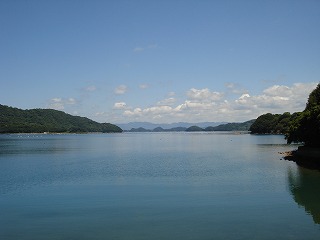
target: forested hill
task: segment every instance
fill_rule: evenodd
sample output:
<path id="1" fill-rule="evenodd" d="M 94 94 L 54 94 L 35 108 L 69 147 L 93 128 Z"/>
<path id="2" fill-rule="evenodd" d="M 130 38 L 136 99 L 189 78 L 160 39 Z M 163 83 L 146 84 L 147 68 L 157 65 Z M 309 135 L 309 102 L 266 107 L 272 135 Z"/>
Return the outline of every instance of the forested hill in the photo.
<path id="1" fill-rule="evenodd" d="M 240 123 L 231 123 L 223 124 L 213 127 L 211 126 L 204 129 L 201 128 L 197 126 L 193 126 L 186 129 L 186 131 L 190 132 L 195 131 L 248 131 L 250 127 L 255 121 L 255 119 Z"/>
<path id="2" fill-rule="evenodd" d="M 60 133 L 67 132 L 74 133 L 97 132 L 111 133 L 112 132 L 122 132 L 122 129 L 117 126 L 113 124 L 107 123 L 99 123 L 89 119 L 85 117 L 73 116 L 64 112 L 51 109 L 38 109 L 24 110 L 3 105 L 0 104 L 0 133 L 36 133 L 49 132 Z"/>
<path id="3" fill-rule="evenodd" d="M 275 134 L 273 133 L 285 134 L 288 143 L 296 142 L 297 143 L 304 143 L 304 147 L 320 148 L 320 143 L 319 139 L 320 133 L 320 82 L 315 89 L 309 94 L 309 97 L 304 111 L 291 114 L 288 112 L 281 114 L 273 114 L 269 113 L 259 116 L 255 122 L 251 125 L 250 129 L 251 133 L 264 134 Z M 315 157 L 319 159 L 319 156 Z"/>
<path id="4" fill-rule="evenodd" d="M 257 120 L 255 119 L 240 123 L 232 123 L 222 124 L 215 127 L 209 127 L 204 130 L 206 131 L 248 131 L 253 123 Z"/>
<path id="5" fill-rule="evenodd" d="M 251 125 L 250 129 L 251 133 L 256 134 L 284 134 L 288 133 L 290 126 L 295 120 L 299 115 L 299 113 L 295 113 L 291 114 L 288 112 L 286 112 L 282 114 L 272 114 L 270 113 L 264 114 L 258 117 L 256 121 Z"/>

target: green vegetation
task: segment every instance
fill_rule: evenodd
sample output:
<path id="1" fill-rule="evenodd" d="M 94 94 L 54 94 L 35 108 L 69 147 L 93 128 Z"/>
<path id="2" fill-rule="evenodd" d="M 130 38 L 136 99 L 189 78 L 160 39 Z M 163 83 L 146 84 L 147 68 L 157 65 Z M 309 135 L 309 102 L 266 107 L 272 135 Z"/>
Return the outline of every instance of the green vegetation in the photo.
<path id="1" fill-rule="evenodd" d="M 232 123 L 222 124 L 215 127 L 208 127 L 203 130 L 206 131 L 248 131 L 250 127 L 255 121 L 255 118 L 254 120 L 250 120 L 242 123 Z"/>
<path id="2" fill-rule="evenodd" d="M 310 93 L 306 107 L 303 112 L 298 112 L 291 114 L 287 112 L 283 114 L 273 114 L 269 113 L 259 116 L 255 122 L 251 125 L 250 129 L 251 133 L 256 134 L 285 134 L 288 143 L 303 143 L 307 147 L 315 147 L 319 148 L 320 146 L 319 135 L 320 137 L 320 82 L 316 88 Z"/>
<path id="3" fill-rule="evenodd" d="M 186 129 L 186 131 L 190 132 L 193 131 L 248 131 L 250 127 L 255 121 L 256 120 L 251 120 L 241 123 L 231 123 L 223 124 L 213 127 L 211 126 L 207 127 L 204 129 L 197 126 L 192 126 Z"/>
<path id="4" fill-rule="evenodd" d="M 161 127 L 157 127 L 152 130 L 143 128 L 141 127 L 137 128 L 133 128 L 127 132 L 181 132 L 186 130 L 188 128 L 182 127 L 177 127 L 168 129 L 164 129 Z"/>
<path id="5" fill-rule="evenodd" d="M 146 129 L 141 127 L 139 128 L 133 128 L 128 132 L 181 132 L 186 131 L 186 132 L 207 131 L 248 131 L 250 127 L 253 123 L 256 120 L 251 120 L 241 123 L 233 123 L 221 124 L 217 126 L 213 127 L 211 126 L 207 127 L 204 129 L 198 126 L 192 126 L 188 128 L 182 127 L 177 127 L 168 129 L 164 129 L 161 127 L 157 127 L 152 130 Z"/>
<path id="6" fill-rule="evenodd" d="M 65 112 L 49 109 L 41 109 L 23 110 L 16 108 L 0 105 L 0 133 L 33 133 L 52 132 L 57 133 L 68 132 L 73 133 L 96 132 L 122 132 L 122 129 L 115 125 L 108 123 L 99 123 L 84 117 L 74 116 L 64 113 Z"/>
<path id="7" fill-rule="evenodd" d="M 297 115 L 297 116 L 291 124 L 289 130 L 286 135 L 287 143 L 298 142 L 304 142 L 305 146 L 314 147 L 320 147 L 320 142 L 319 138 L 320 134 L 320 82 L 315 89 L 311 92 L 309 96 L 307 104 L 305 110 Z"/>
<path id="8" fill-rule="evenodd" d="M 204 130 L 200 127 L 196 126 L 192 126 L 188 128 L 184 131 L 191 132 L 203 131 Z"/>
<path id="9" fill-rule="evenodd" d="M 288 133 L 291 122 L 295 120 L 297 118 L 298 114 L 299 113 L 295 113 L 291 115 L 289 112 L 286 112 L 282 114 L 272 114 L 270 113 L 264 114 L 258 117 L 256 121 L 252 124 L 249 130 L 254 134 L 283 134 Z"/>
<path id="10" fill-rule="evenodd" d="M 133 128 L 130 130 L 128 131 L 131 132 L 150 132 L 152 131 L 141 127 L 139 128 Z"/>
<path id="11" fill-rule="evenodd" d="M 153 129 L 153 132 L 163 132 L 166 130 L 161 127 L 156 127 L 158 128 Z"/>

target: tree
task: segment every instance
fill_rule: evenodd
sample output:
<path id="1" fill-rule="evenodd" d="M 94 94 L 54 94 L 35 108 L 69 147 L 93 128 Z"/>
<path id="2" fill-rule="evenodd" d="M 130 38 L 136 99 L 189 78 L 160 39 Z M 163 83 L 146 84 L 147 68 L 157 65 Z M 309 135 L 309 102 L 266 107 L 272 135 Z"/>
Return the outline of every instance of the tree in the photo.
<path id="1" fill-rule="evenodd" d="M 253 133 L 262 134 L 266 134 L 275 133 L 275 127 L 277 124 L 279 118 L 279 114 L 275 114 L 267 113 L 268 114 L 264 114 L 258 117 L 254 123 L 251 126 L 249 130 Z"/>
<path id="2" fill-rule="evenodd" d="M 286 137 L 288 143 L 297 142 L 303 142 L 307 146 L 316 147 L 320 147 L 320 138 L 319 140 L 320 134 L 320 82 L 316 88 L 310 93 L 306 107 L 304 111 L 297 116 L 292 122 L 290 126 L 289 131 Z"/>
<path id="3" fill-rule="evenodd" d="M 264 114 L 258 117 L 256 121 L 252 124 L 249 130 L 254 134 L 285 134 L 289 131 L 289 127 L 292 121 L 294 121 L 297 116 L 297 113 L 293 113 L 292 115 L 288 112 L 286 112 L 281 115 L 282 114 L 272 114 L 270 113 Z"/>

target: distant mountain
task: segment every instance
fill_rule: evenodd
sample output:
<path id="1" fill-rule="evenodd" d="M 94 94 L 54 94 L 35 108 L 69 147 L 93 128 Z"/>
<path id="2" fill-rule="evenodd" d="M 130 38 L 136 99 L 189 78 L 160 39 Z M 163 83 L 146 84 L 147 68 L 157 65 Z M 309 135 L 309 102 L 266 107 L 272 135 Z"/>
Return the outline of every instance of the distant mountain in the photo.
<path id="1" fill-rule="evenodd" d="M 117 126 L 113 124 L 107 123 L 99 123 L 84 117 L 73 116 L 64 112 L 51 109 L 38 109 L 24 110 L 3 105 L 0 104 L 0 133 L 34 133 L 53 132 L 57 133 L 68 132 L 73 133 L 96 132 L 122 132 L 122 129 Z"/>
<path id="2" fill-rule="evenodd" d="M 166 130 L 161 127 L 156 127 L 158 128 L 153 129 L 153 132 L 163 132 Z"/>
<path id="3" fill-rule="evenodd" d="M 194 132 L 203 131 L 203 128 L 202 128 L 198 126 L 192 126 L 186 129 L 187 132 Z"/>
<path id="4" fill-rule="evenodd" d="M 249 130 L 251 126 L 255 121 L 255 119 L 240 123 L 232 123 L 222 124 L 218 126 L 214 127 L 208 127 L 203 130 L 205 131 L 249 131 Z"/>
<path id="5" fill-rule="evenodd" d="M 188 132 L 203 131 L 249 131 L 249 130 L 251 126 L 255 121 L 255 119 L 241 123 L 231 123 L 221 124 L 217 126 L 212 126 L 206 127 L 204 128 L 197 125 L 193 125 L 187 128 L 185 127 L 177 127 L 165 129 L 161 127 L 157 127 L 153 129 L 147 129 L 142 127 L 134 128 L 129 129 L 131 130 L 126 130 L 124 131 L 133 132 L 173 132 L 184 131 Z"/>
<path id="6" fill-rule="evenodd" d="M 187 132 L 202 131 L 249 131 L 249 130 L 251 126 L 255 121 L 255 119 L 241 123 L 231 123 L 223 124 L 213 127 L 211 126 L 207 127 L 204 129 L 198 126 L 192 126 L 186 129 Z"/>
<path id="7" fill-rule="evenodd" d="M 227 122 L 204 122 L 194 123 L 180 122 L 168 124 L 156 124 L 148 122 L 128 122 L 130 123 L 122 124 L 117 124 L 117 126 L 118 126 L 124 130 L 130 130 L 133 128 L 137 129 L 138 128 L 143 128 L 148 130 L 152 130 L 156 128 L 160 127 L 166 130 L 170 129 L 179 128 L 187 128 L 193 126 L 198 126 L 202 128 L 205 128 L 209 126 L 218 126 L 218 125 L 226 123 Z"/>
<path id="8" fill-rule="evenodd" d="M 126 131 L 130 132 L 150 132 L 152 131 L 141 127 L 138 128 L 133 128 L 129 130 Z"/>
<path id="9" fill-rule="evenodd" d="M 168 129 L 164 129 L 161 127 L 157 127 L 152 130 L 143 128 L 141 127 L 137 128 L 133 128 L 129 130 L 125 130 L 123 131 L 130 132 L 179 132 L 186 131 L 187 128 L 183 127 L 177 127 Z"/>
<path id="10" fill-rule="evenodd" d="M 187 128 L 183 127 L 175 127 L 168 130 L 174 132 L 179 132 L 186 131 Z"/>

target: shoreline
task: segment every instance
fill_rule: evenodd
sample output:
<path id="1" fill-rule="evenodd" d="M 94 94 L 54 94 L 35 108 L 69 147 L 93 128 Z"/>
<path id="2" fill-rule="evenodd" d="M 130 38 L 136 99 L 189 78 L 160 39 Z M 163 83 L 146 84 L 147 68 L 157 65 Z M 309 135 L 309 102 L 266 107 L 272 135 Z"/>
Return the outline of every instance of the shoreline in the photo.
<path id="1" fill-rule="evenodd" d="M 286 160 L 296 162 L 296 164 L 302 167 L 319 170 L 320 172 L 320 148 L 313 147 L 300 146 L 298 149 L 290 151 L 284 152 L 278 152 L 283 155 L 283 159 Z"/>
<path id="2" fill-rule="evenodd" d="M 119 133 L 123 133 L 121 132 L 38 132 L 40 133 L 34 132 L 30 133 L 22 132 L 20 133 L 0 133 L 0 135 L 60 135 L 83 134 L 106 134 Z"/>

